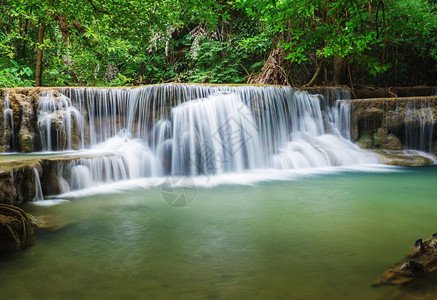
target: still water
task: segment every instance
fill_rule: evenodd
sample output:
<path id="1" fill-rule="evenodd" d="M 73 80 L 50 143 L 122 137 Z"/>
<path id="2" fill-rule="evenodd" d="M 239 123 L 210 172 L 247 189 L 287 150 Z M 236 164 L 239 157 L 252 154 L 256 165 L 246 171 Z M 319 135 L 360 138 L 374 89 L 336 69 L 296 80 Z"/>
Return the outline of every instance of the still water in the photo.
<path id="1" fill-rule="evenodd" d="M 392 168 L 379 172 L 365 172 L 347 171 L 240 185 L 228 184 L 206 187 L 197 186 L 191 202 L 186 206 L 177 208 L 170 206 L 162 199 L 162 188 L 158 185 L 146 189 L 139 187 L 102 194 L 65 195 L 70 202 L 47 207 L 28 205 L 24 209 L 36 215 L 50 215 L 62 229 L 38 231 L 35 245 L 27 250 L 0 260 L 0 283 L 1 299 L 260 299 L 388 299 L 398 292 L 398 287 L 371 288 L 371 284 L 390 266 L 403 258 L 417 238 L 427 238 L 437 231 L 437 166 L 414 168 Z"/>

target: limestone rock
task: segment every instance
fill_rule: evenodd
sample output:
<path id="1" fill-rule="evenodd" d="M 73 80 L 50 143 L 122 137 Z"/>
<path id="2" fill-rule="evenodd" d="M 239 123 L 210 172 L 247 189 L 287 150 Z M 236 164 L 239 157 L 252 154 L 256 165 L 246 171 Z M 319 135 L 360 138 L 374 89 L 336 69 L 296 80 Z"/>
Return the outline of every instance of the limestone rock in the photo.
<path id="1" fill-rule="evenodd" d="M 32 152 L 33 148 L 33 140 L 35 135 L 29 132 L 29 131 L 26 127 L 22 127 L 19 132 L 18 137 L 19 144 L 22 152 Z"/>
<path id="2" fill-rule="evenodd" d="M 379 158 L 380 162 L 388 165 L 407 166 L 418 166 L 429 165 L 434 164 L 435 160 L 431 155 L 424 156 L 422 153 L 415 151 L 399 151 L 383 149 L 381 150 L 372 150 L 377 154 Z"/>
<path id="3" fill-rule="evenodd" d="M 389 134 L 387 137 L 386 143 L 382 146 L 382 148 L 390 150 L 402 150 L 402 144 L 399 138 L 398 138 L 393 134 Z"/>
<path id="4" fill-rule="evenodd" d="M 35 167 L 37 170 L 41 167 L 37 164 L 31 164 L 27 165 L 19 165 L 15 169 L 0 171 L 0 203 L 15 205 L 19 205 L 28 202 L 32 201 L 34 197 L 36 192 L 35 177 Z"/>

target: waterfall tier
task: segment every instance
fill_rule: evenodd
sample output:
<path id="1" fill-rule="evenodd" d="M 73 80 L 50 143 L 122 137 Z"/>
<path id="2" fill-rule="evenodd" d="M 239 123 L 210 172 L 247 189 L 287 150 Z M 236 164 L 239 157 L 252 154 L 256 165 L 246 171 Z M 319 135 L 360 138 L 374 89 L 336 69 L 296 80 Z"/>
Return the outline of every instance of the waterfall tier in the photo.
<path id="1" fill-rule="evenodd" d="M 288 87 L 173 85 L 157 85 L 128 89 L 70 88 L 42 92 L 37 100 L 35 130 L 32 136 L 32 150 L 37 144 L 44 151 L 79 150 L 99 156 L 61 164 L 55 171 L 61 191 L 77 190 L 104 183 L 147 177 L 155 177 L 171 175 L 210 176 L 226 173 L 239 173 L 256 169 L 290 169 L 313 168 L 371 163 L 377 162 L 376 158 L 350 141 L 350 104 L 338 101 L 349 98 L 349 94 L 341 90 L 332 90 L 328 96 L 312 95 L 304 91 L 295 91 Z M 12 112 L 6 108 L 4 118 L 5 126 L 13 127 Z M 23 106 L 22 119 L 32 120 L 31 112 Z"/>

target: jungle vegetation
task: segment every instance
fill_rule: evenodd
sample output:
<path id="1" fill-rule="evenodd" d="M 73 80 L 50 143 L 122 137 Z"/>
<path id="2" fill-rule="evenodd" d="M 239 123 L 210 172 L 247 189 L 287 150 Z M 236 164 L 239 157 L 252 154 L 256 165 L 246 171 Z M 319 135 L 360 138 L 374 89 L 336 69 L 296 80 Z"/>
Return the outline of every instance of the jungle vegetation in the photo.
<path id="1" fill-rule="evenodd" d="M 309 85 L 402 85 L 407 86 L 424 84 L 435 85 L 437 80 L 437 0 L 359 0 L 355 1 L 303 0 L 98 0 L 0 0 L 0 87 L 27 86 L 119 86 L 169 82 L 246 83 L 282 84 L 298 86 Z"/>

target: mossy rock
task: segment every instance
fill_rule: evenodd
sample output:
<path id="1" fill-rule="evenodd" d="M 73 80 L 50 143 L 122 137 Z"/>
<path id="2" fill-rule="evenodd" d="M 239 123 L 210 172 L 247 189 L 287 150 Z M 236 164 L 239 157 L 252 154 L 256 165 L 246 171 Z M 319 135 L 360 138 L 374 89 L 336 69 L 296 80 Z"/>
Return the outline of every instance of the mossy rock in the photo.
<path id="1" fill-rule="evenodd" d="M 19 132 L 18 137 L 19 144 L 22 152 L 26 152 L 26 153 L 34 151 L 33 150 L 33 136 L 27 129 L 22 127 Z"/>
<path id="2" fill-rule="evenodd" d="M 378 128 L 376 132 L 373 135 L 373 142 L 374 146 L 378 146 L 380 147 L 386 144 L 387 144 L 388 133 L 386 128 Z"/>
<path id="3" fill-rule="evenodd" d="M 383 146 L 384 149 L 395 150 L 402 150 L 402 144 L 399 138 L 398 138 L 393 134 L 389 134 L 387 138 L 386 144 L 384 145 Z"/>
<path id="4" fill-rule="evenodd" d="M 371 133 L 362 133 L 362 134 L 358 142 L 360 147 L 364 149 L 372 149 L 373 145 L 373 140 L 371 135 L 369 134 Z"/>

